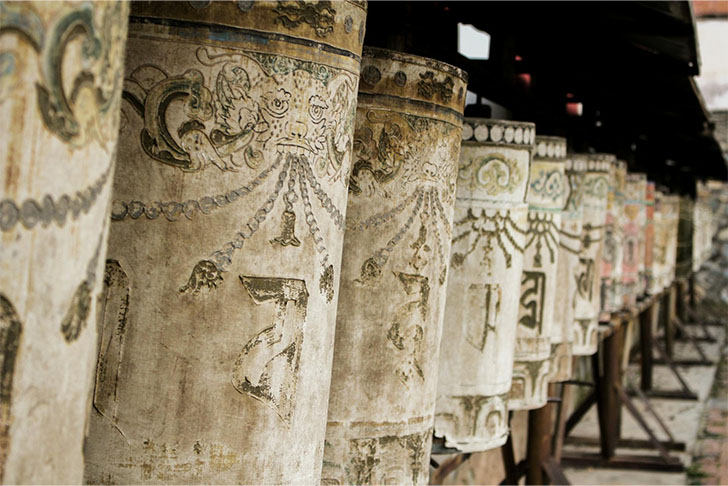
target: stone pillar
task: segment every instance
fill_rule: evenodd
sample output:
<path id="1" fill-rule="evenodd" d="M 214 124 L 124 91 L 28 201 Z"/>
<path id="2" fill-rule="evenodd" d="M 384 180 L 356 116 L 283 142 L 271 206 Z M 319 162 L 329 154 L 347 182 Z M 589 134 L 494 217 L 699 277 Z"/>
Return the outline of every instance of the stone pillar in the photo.
<path id="1" fill-rule="evenodd" d="M 644 236 L 644 250 L 642 254 L 643 264 L 643 276 L 641 279 L 640 295 L 644 295 L 651 288 L 653 276 L 653 263 L 654 257 L 653 253 L 654 239 L 654 221 L 655 187 L 655 183 L 647 180 L 645 191 L 645 222 L 642 233 Z"/>
<path id="2" fill-rule="evenodd" d="M 524 201 L 529 175 L 530 153 L 534 145 L 535 125 L 531 123 L 485 119 L 465 119 L 455 211 L 455 227 L 451 253 L 435 422 L 435 438 L 442 438 L 445 446 L 467 452 L 486 450 L 504 445 L 509 432 L 508 423 L 507 396 L 511 383 L 520 285 L 527 224 L 527 206 Z"/>
<path id="3" fill-rule="evenodd" d="M 278 3 L 276 2 L 134 2 L 130 20 L 119 168 L 115 180 L 104 312 L 90 435 L 87 444 L 86 481 L 92 483 L 222 483 L 230 484 L 317 483 L 320 479 L 346 204 L 359 70 L 366 10 L 359 2 Z"/>
<path id="4" fill-rule="evenodd" d="M 324 464 L 323 481 L 328 484 L 427 484 L 438 371 L 439 348 L 445 305 L 447 273 L 466 87 L 465 72 L 437 61 L 381 49 L 367 49 L 364 55 L 356 119 L 355 160 L 351 175 L 335 347 Z"/>
<path id="5" fill-rule="evenodd" d="M 644 237 L 645 207 L 646 175 L 639 173 L 629 173 L 626 178 L 624 216 L 624 248 L 623 273 L 622 277 L 625 305 L 634 307 L 640 288 L 640 277 L 644 270 Z"/>
<path id="6" fill-rule="evenodd" d="M 583 181 L 587 163 L 586 159 L 568 155 L 565 164 L 565 176 L 566 187 L 565 204 L 562 212 L 557 269 L 557 284 L 551 339 L 551 358 L 549 368 L 549 380 L 553 382 L 564 381 L 571 378 L 573 362 L 574 318 L 574 305 L 578 288 L 578 283 L 582 242 L 583 199 Z"/>
<path id="7" fill-rule="evenodd" d="M 0 182 L 0 412 L 0 483 L 81 483 L 83 475 L 83 446 L 97 345 L 96 320 L 106 246 L 109 207 L 119 121 L 123 61 L 128 12 L 127 4 L 120 2 L 91 3 L 55 2 L 3 2 L 0 6 Z"/>
<path id="8" fill-rule="evenodd" d="M 582 245 L 577 273 L 577 287 L 574 316 L 575 320 L 573 354 L 577 356 L 592 355 L 597 351 L 598 339 L 598 323 L 600 307 L 600 266 L 605 223 L 609 173 L 611 166 L 617 161 L 613 154 L 579 154 L 575 156 L 586 160 L 587 167 L 584 178 L 583 207 Z"/>
<path id="9" fill-rule="evenodd" d="M 609 189 L 607 200 L 604 239 L 601 263 L 601 310 L 606 313 L 619 311 L 623 306 L 621 290 L 622 261 L 623 257 L 622 217 L 624 202 L 624 189 L 626 173 L 626 162 L 618 161 L 610 170 Z"/>
<path id="10" fill-rule="evenodd" d="M 518 320 L 514 358 L 513 381 L 509 395 L 508 407 L 512 410 L 527 410 L 539 408 L 545 405 L 548 397 L 548 383 L 552 327 L 557 286 L 557 270 L 559 251 L 559 233 L 566 186 L 565 175 L 565 165 L 567 146 L 565 138 L 538 136 L 536 141 L 526 199 L 528 210 L 523 270 L 520 280 Z"/>

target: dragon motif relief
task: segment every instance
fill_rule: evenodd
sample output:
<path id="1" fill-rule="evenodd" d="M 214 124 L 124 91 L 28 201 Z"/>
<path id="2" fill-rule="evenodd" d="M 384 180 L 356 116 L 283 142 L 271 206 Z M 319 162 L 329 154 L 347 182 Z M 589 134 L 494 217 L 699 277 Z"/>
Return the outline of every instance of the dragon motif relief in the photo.
<path id="1" fill-rule="evenodd" d="M 325 38 L 334 31 L 336 10 L 334 9 L 331 1 L 325 0 L 310 2 L 302 0 L 296 0 L 294 1 L 278 1 L 278 5 L 273 11 L 278 15 L 274 22 L 282 24 L 285 28 L 294 29 L 304 23 L 309 25 L 315 32 L 318 37 Z M 351 30 L 350 26 L 347 32 Z"/>
<path id="2" fill-rule="evenodd" d="M 105 7 L 90 1 L 59 9 L 60 14 L 46 26 L 30 2 L 19 3 L 3 2 L 0 6 L 0 36 L 17 34 L 37 52 L 39 64 L 39 78 L 36 84 L 37 103 L 46 128 L 65 143 L 74 148 L 80 148 L 96 140 L 104 150 L 110 140 L 115 140 L 118 127 L 116 121 L 123 64 L 123 54 L 126 36 L 123 18 L 127 15 L 127 6 L 122 2 L 115 2 Z M 10 97 L 21 84 L 21 76 L 16 70 L 18 52 L 0 52 L 0 102 Z M 78 52 L 81 62 L 73 66 L 74 72 L 69 73 L 71 63 L 63 64 L 64 58 L 71 58 L 71 52 Z"/>
<path id="3" fill-rule="evenodd" d="M 407 272 L 421 274 L 430 264 L 440 265 L 438 283 L 444 285 L 446 273 L 445 256 L 452 232 L 445 208 L 452 204 L 455 187 L 455 171 L 454 162 L 457 158 L 457 145 L 448 142 L 450 132 L 456 128 L 448 124 L 417 116 L 372 109 L 366 113 L 357 129 L 354 142 L 354 151 L 357 159 L 353 166 L 349 188 L 351 198 L 377 198 L 381 200 L 399 199 L 398 205 L 359 221 L 348 221 L 347 229 L 356 232 L 378 227 L 389 223 L 402 213 L 408 210 L 408 216 L 385 245 L 363 262 L 357 284 L 370 284 L 379 278 L 391 254 L 418 221 L 418 229 L 411 232 L 416 235 L 408 248 Z"/>
<path id="4" fill-rule="evenodd" d="M 266 199 L 231 240 L 196 265 L 187 283 L 179 291 L 196 294 L 203 288 L 214 289 L 222 280 L 222 274 L 232 262 L 233 253 L 254 235 L 272 211 L 281 194 L 284 202 L 280 235 L 270 240 L 271 245 L 298 247 L 302 240 L 295 234 L 297 217 L 302 213 L 322 266 L 319 289 L 329 303 L 334 297 L 334 269 L 312 205 L 314 197 L 338 229 L 343 230 L 345 218 L 325 191 L 325 185 L 347 183 L 348 158 L 355 113 L 356 76 L 343 70 L 315 63 L 259 53 L 225 52 L 215 54 L 203 46 L 196 51 L 198 61 L 213 72 L 214 84 L 209 88 L 201 71 L 193 68 L 172 77 L 156 66 L 143 65 L 134 70 L 125 84 L 124 98 L 143 120 L 144 125 L 140 137 L 142 149 L 152 159 L 185 172 L 200 172 L 213 167 L 225 173 L 258 170 L 248 184 L 196 200 L 147 203 L 136 201 L 115 201 L 112 218 L 116 220 L 144 215 L 151 220 L 163 215 L 170 221 L 182 215 L 189 219 L 243 200 L 271 178 L 276 181 Z M 171 113 L 184 120 L 173 131 L 167 123 Z"/>

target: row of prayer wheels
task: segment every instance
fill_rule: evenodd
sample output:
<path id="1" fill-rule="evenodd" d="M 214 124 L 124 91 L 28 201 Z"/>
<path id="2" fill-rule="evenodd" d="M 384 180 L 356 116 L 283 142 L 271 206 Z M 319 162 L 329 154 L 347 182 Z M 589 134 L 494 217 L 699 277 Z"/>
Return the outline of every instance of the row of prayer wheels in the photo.
<path id="1" fill-rule="evenodd" d="M 599 311 L 621 308 L 646 291 L 658 292 L 672 281 L 680 251 L 678 221 L 688 214 L 676 197 L 656 192 L 643 174 L 627 174 L 625 164 L 606 154 L 568 154 L 565 138 L 537 136 L 534 123 L 463 118 L 467 74 L 435 60 L 363 46 L 366 21 L 365 2 L 134 2 L 83 3 L 0 4 L 0 134 L 0 230 L 0 480 L 7 483 L 221 483 L 426 484 L 433 436 L 446 447 L 470 453 L 501 446 L 508 436 L 508 411 L 543 407 L 548 383 L 570 379 L 573 357 L 596 353 Z M 694 210 L 690 260 L 704 260 L 712 230 L 711 213 L 699 197 Z"/>

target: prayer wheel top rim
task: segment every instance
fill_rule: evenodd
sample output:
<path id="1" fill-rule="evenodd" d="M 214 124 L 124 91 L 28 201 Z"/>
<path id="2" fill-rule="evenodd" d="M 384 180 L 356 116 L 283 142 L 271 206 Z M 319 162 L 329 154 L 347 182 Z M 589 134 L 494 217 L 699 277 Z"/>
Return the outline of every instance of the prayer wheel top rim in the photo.
<path id="1" fill-rule="evenodd" d="M 540 160 L 556 162 L 565 162 L 567 155 L 567 139 L 563 137 L 542 135 L 536 135 L 535 139 L 534 160 Z"/>
<path id="2" fill-rule="evenodd" d="M 470 117 L 465 117 L 463 123 L 463 132 L 462 134 L 463 144 L 489 146 L 511 146 L 533 150 L 535 143 L 535 135 L 536 125 L 532 122 L 484 118 Z"/>
<path id="3" fill-rule="evenodd" d="M 585 171 L 590 172 L 609 172 L 612 166 L 613 166 L 617 163 L 617 159 L 614 154 L 604 153 L 574 153 L 569 156 L 574 160 L 582 160 L 586 165 Z"/>
<path id="4" fill-rule="evenodd" d="M 362 53 L 359 90 L 359 104 L 373 102 L 377 104 L 385 103 L 416 115 L 436 118 L 461 127 L 465 103 L 468 74 L 459 68 L 433 59 L 386 49 L 365 46 Z"/>
<path id="5" fill-rule="evenodd" d="M 439 71 L 454 76 L 459 79 L 464 83 L 468 83 L 468 73 L 462 69 L 447 63 L 434 59 L 389 49 L 377 47 L 364 46 L 362 53 L 362 58 L 389 60 L 418 66 Z"/>
<path id="6" fill-rule="evenodd" d="M 198 39 L 223 41 L 225 45 L 250 44 L 251 38 L 262 37 L 265 41 L 257 43 L 264 50 L 270 50 L 268 43 L 274 46 L 283 43 L 292 43 L 317 50 L 319 55 L 350 58 L 358 64 L 366 30 L 365 20 L 368 8 L 367 2 L 363 0 L 349 0 L 333 2 L 316 2 L 309 5 L 296 4 L 284 5 L 279 2 L 251 0 L 243 1 L 222 1 L 202 0 L 185 2 L 177 1 L 131 1 L 130 24 L 150 23 L 170 28 L 187 27 Z"/>

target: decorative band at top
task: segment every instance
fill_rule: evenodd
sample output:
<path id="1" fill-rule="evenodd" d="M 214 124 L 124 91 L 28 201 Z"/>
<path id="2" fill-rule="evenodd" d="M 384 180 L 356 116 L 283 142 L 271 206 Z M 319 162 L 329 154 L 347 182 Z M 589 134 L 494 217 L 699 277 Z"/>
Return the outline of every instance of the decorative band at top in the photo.
<path id="1" fill-rule="evenodd" d="M 468 74 L 458 68 L 436 60 L 384 49 L 365 47 L 362 55 L 359 93 L 382 95 L 420 102 L 447 108 L 463 115 Z"/>
<path id="2" fill-rule="evenodd" d="M 617 170 L 626 171 L 627 169 L 627 164 L 625 161 L 621 160 L 617 160 L 616 164 L 616 168 Z"/>
<path id="3" fill-rule="evenodd" d="M 566 138 L 554 136 L 547 136 L 537 135 L 535 141 L 534 158 L 562 160 L 566 158 L 567 152 L 567 142 Z"/>
<path id="4" fill-rule="evenodd" d="M 617 161 L 616 156 L 612 154 L 597 153 L 591 154 L 585 154 L 581 153 L 579 154 L 573 154 L 572 158 L 583 161 L 586 165 L 586 171 L 591 172 L 609 172 L 616 163 Z"/>
<path id="5" fill-rule="evenodd" d="M 475 142 L 487 145 L 511 145 L 533 149 L 535 140 L 535 132 L 536 128 L 534 123 L 528 122 L 479 118 L 464 118 L 462 137 L 464 142 Z"/>
<path id="6" fill-rule="evenodd" d="M 565 165 L 565 170 L 569 173 L 573 173 L 586 172 L 587 164 L 586 160 L 578 157 L 573 154 L 568 154 Z"/>
<path id="7" fill-rule="evenodd" d="M 344 1 L 293 2 L 240 0 L 236 1 L 203 1 L 134 1 L 131 6 L 131 15 L 138 20 L 143 18 L 185 22 L 203 26 L 215 26 L 226 27 L 218 40 L 228 40 L 228 36 L 234 36 L 236 29 L 249 29 L 272 35 L 310 41 L 359 56 L 363 45 L 367 7 L 366 2 Z"/>

